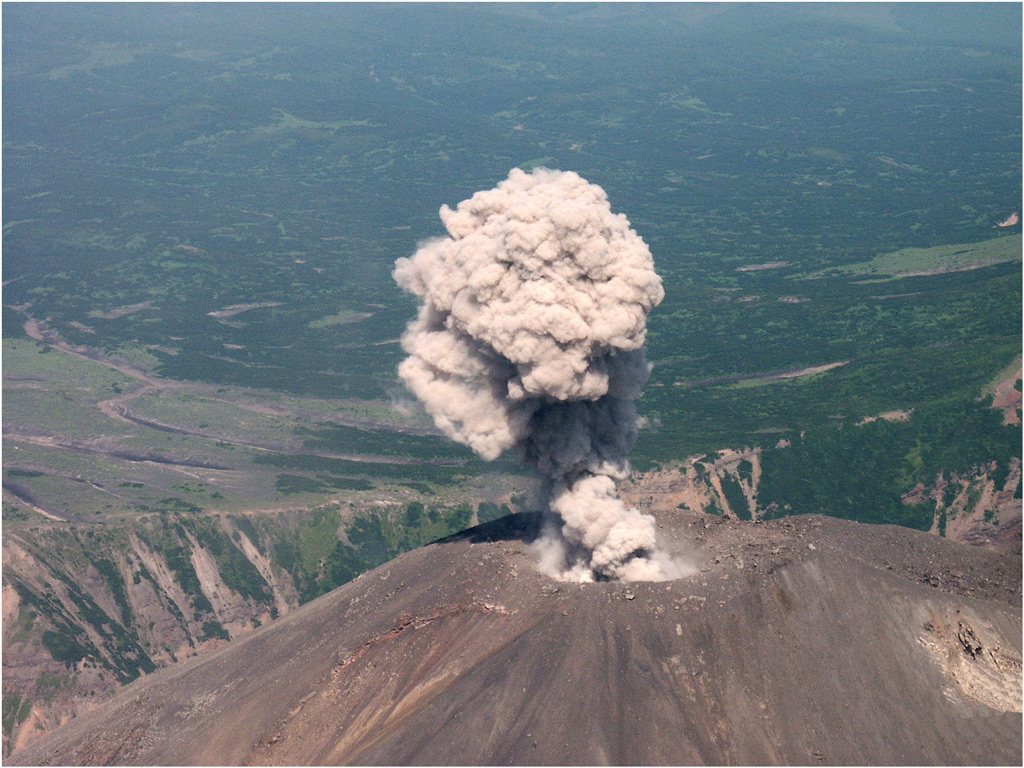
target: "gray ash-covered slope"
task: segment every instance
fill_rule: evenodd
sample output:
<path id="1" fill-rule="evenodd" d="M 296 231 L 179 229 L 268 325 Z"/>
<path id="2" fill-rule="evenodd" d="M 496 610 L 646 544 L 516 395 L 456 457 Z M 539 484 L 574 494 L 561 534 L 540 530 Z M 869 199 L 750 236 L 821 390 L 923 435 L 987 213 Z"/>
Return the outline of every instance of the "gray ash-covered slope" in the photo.
<path id="1" fill-rule="evenodd" d="M 662 583 L 560 583 L 538 574 L 527 542 L 533 519 L 512 516 L 403 556 L 214 654 L 159 672 L 129 686 L 112 700 L 14 755 L 9 764 L 846 764 L 1021 764 L 1021 559 L 997 555 L 912 531 L 809 516 L 756 525 L 680 512 L 659 517 L 660 534 L 670 551 L 689 547 L 698 575 Z"/>

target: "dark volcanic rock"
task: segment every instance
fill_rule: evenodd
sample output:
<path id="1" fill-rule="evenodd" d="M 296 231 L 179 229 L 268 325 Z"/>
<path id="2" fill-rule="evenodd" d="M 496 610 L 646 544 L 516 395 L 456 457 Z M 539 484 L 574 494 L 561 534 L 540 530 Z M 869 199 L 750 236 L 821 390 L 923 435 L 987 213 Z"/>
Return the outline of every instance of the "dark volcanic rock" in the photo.
<path id="1" fill-rule="evenodd" d="M 664 539 L 699 565 L 698 575 L 665 583 L 559 583 L 538 574 L 527 543 L 533 521 L 517 515 L 407 554 L 218 652 L 147 677 L 127 687 L 111 701 L 14 755 L 9 764 L 726 764 L 1016 764 L 1021 762 L 1021 561 L 899 528 L 868 526 L 813 516 L 755 525 L 680 512 L 660 517 Z"/>

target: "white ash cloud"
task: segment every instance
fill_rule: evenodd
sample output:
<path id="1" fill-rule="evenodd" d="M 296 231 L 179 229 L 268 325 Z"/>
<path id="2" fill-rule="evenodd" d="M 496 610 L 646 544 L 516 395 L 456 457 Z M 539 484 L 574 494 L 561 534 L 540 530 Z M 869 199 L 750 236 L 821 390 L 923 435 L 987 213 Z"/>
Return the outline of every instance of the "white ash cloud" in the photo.
<path id="1" fill-rule="evenodd" d="M 658 553 L 654 519 L 626 506 L 616 494 L 615 483 L 628 475 L 627 455 L 635 440 L 639 418 L 634 403 L 649 375 L 643 352 L 648 312 L 665 296 L 649 249 L 622 214 L 612 213 L 605 191 L 574 173 L 540 169 L 530 173 L 516 169 L 494 189 L 479 192 L 453 209 L 443 206 L 439 214 L 450 236 L 425 242 L 411 258 L 397 259 L 393 277 L 401 287 L 421 299 L 421 307 L 401 340 L 408 357 L 399 367 L 399 376 L 446 434 L 491 461 L 510 448 L 547 479 L 550 507 L 563 521 L 559 537 L 546 547 L 545 561 L 561 578 L 655 580 L 676 577 L 667 558 Z"/>

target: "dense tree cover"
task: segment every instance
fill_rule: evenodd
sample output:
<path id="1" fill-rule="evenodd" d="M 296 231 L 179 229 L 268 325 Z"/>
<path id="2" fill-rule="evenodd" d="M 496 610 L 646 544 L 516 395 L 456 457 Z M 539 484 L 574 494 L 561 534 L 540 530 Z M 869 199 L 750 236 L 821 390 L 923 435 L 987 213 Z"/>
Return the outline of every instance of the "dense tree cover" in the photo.
<path id="1" fill-rule="evenodd" d="M 323 572 L 315 585 L 307 585 L 304 591 L 304 600 L 311 596 L 311 588 L 317 594 L 321 594 L 356 577 L 361 573 L 383 563 L 404 552 L 465 528 L 469 523 L 473 511 L 466 508 L 441 511 L 432 510 L 426 513 L 413 501 L 401 518 L 393 520 L 385 513 L 357 517 L 345 531 L 351 546 L 340 541 L 335 544 L 327 558 Z"/>
<path id="2" fill-rule="evenodd" d="M 997 476 L 1005 477 L 1012 457 L 1021 455 L 1021 434 L 1018 426 L 1002 425 L 1002 414 L 973 398 L 957 397 L 926 404 L 915 411 L 908 422 L 892 422 L 881 419 L 860 426 L 847 424 L 808 431 L 789 446 L 765 450 L 762 456 L 763 471 L 759 492 L 759 505 L 770 509 L 766 518 L 795 513 L 820 513 L 872 523 L 889 523 L 927 530 L 933 522 L 933 505 L 906 505 L 900 498 L 919 483 L 932 484 L 939 473 L 963 473 L 991 462 L 997 466 Z"/>
<path id="3" fill-rule="evenodd" d="M 402 394 L 395 375 L 402 331 L 417 309 L 390 277 L 394 261 L 443 231 L 436 212 L 496 183 L 514 166 L 572 169 L 602 187 L 650 246 L 667 295 L 648 320 L 651 379 L 638 405 L 647 420 L 631 460 L 641 470 L 725 447 L 764 447 L 763 497 L 786 509 L 925 525 L 920 513 L 895 502 L 911 483 L 994 460 L 998 476 L 1021 447 L 973 398 L 1021 352 L 1020 224 L 998 228 L 1021 200 L 1020 8 L 1012 5 L 873 7 L 852 16 L 844 6 L 721 6 L 705 18 L 685 4 L 631 7 L 462 5 L 162 6 L 9 4 L 4 10 L 4 337 L 23 339 L 26 317 L 40 318 L 71 344 L 144 359 L 159 375 L 177 380 L 387 404 Z M 343 544 L 329 515 L 271 547 L 308 596 L 386 555 L 452 531 L 469 517 L 424 506 L 434 493 L 488 473 L 522 474 L 511 455 L 490 464 L 437 436 L 331 424 L 316 417 L 303 420 L 298 450 L 257 452 L 222 442 L 245 468 L 267 474 L 264 506 L 402 486 L 423 496 L 419 507 L 363 519 Z M 128 482 L 117 489 L 132 514 L 156 512 L 171 520 L 199 517 L 221 493 L 159 492 Z M 257 601 L 261 593 L 236 544 L 190 522 L 239 592 Z M 155 542 L 201 613 L 210 610 L 180 537 Z M 112 428 L 93 401 L 62 426 L 85 443 Z M 8 486 L 29 489 L 79 472 L 41 465 L 7 471 Z M 897 408 L 914 411 L 909 424 L 860 421 Z M 58 356 L 40 344 L 33 375 Z M 723 487 L 731 506 L 741 507 L 738 485 Z M 829 371 L 780 379 L 802 369 L 835 364 Z M 503 511 L 489 504 L 476 509 L 481 521 Z M 117 379 L 102 398 L 127 391 Z M 116 594 L 115 571 L 99 565 Z"/>

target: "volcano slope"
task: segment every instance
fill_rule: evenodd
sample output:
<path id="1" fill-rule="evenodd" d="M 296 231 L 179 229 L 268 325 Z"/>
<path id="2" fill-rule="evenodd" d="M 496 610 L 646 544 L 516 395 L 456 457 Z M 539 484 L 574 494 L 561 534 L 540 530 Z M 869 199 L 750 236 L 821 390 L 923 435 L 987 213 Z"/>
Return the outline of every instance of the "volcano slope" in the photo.
<path id="1" fill-rule="evenodd" d="M 20 751 L 7 762 L 14 764 L 744 764 L 1017 764 L 1021 762 L 1021 561 L 1019 556 L 997 555 L 910 530 L 810 516 L 753 524 L 677 511 L 659 516 L 659 534 L 669 550 L 684 553 L 700 570 L 693 576 L 661 583 L 563 583 L 539 574 L 529 542 L 540 522 L 518 514 L 403 555 L 222 650 L 138 680 L 111 700 Z"/>

